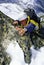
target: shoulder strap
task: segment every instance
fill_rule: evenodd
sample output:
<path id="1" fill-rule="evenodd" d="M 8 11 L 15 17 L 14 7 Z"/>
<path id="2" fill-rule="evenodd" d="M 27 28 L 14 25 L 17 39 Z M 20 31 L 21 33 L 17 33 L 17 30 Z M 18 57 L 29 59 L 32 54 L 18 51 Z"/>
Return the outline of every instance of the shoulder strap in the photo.
<path id="1" fill-rule="evenodd" d="M 27 24 L 28 26 L 29 22 L 35 25 L 36 26 L 38 26 L 38 23 L 32 19 L 31 20 L 29 15 L 28 18 Z"/>

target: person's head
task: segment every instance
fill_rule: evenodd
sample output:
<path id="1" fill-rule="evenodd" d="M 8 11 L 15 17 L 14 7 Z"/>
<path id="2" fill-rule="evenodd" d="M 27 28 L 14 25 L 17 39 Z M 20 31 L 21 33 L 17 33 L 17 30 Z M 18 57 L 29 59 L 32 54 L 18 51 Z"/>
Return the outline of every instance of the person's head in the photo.
<path id="1" fill-rule="evenodd" d="M 19 19 L 20 23 L 24 26 L 26 25 L 27 21 L 27 14 L 26 13 L 22 13 L 22 14 Z"/>

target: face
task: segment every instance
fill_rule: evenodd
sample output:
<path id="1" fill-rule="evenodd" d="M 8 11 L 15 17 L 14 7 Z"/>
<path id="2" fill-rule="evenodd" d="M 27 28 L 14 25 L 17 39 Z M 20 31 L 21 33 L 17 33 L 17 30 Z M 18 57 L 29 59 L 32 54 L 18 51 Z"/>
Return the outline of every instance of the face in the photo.
<path id="1" fill-rule="evenodd" d="M 20 21 L 23 26 L 26 26 L 27 22 L 27 19 L 23 19 L 25 20 Z"/>

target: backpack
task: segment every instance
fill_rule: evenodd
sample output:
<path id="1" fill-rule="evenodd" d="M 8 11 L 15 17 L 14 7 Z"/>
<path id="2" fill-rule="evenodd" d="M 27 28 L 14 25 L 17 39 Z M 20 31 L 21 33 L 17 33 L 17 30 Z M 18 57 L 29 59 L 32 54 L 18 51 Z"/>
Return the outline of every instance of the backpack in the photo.
<path id="1" fill-rule="evenodd" d="M 29 9 L 25 9 L 24 12 L 28 15 L 26 16 L 30 16 L 30 19 L 32 19 L 40 24 L 40 19 L 36 14 L 34 10 L 35 9 L 33 9 L 27 8 Z"/>
<path id="2" fill-rule="evenodd" d="M 44 27 L 41 27 L 40 19 L 36 14 L 34 10 L 35 9 L 33 9 L 27 8 L 29 9 L 25 9 L 24 12 L 28 15 L 26 16 L 30 16 L 30 20 L 31 19 L 38 23 L 39 25 L 39 33 L 38 31 L 40 38 L 41 36 L 44 40 Z M 37 33 L 37 35 L 38 35 L 38 34 Z"/>

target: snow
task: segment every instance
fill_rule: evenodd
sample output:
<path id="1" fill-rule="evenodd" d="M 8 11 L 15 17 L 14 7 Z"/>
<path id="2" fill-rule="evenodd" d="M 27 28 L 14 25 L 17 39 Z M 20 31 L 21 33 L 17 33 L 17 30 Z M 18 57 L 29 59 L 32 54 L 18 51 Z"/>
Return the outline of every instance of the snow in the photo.
<path id="1" fill-rule="evenodd" d="M 44 47 L 41 47 L 39 51 L 37 53 L 36 57 L 32 59 L 31 64 L 29 65 L 44 65 Z"/>
<path id="2" fill-rule="evenodd" d="M 20 17 L 24 12 L 23 13 L 24 9 L 22 9 L 19 5 L 10 3 L 2 3 L 4 4 L 0 4 L 0 11 L 1 11 L 6 15 L 15 20 L 18 20 Z"/>
<path id="3" fill-rule="evenodd" d="M 16 45 L 13 44 L 13 42 L 10 43 L 6 51 L 9 55 L 10 55 L 11 59 L 10 65 L 18 65 L 16 64 L 21 65 L 29 65 L 24 62 L 24 57 L 22 49 L 20 47 L 16 41 L 15 42 Z"/>

